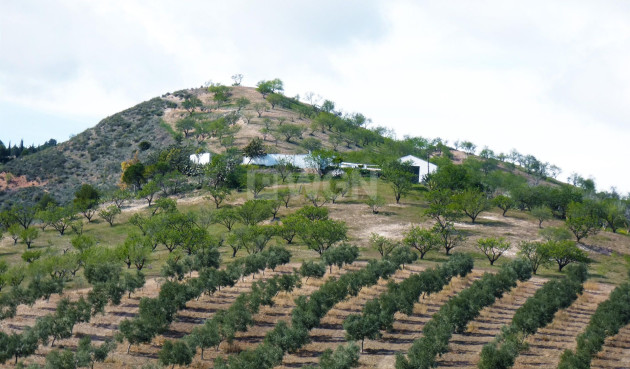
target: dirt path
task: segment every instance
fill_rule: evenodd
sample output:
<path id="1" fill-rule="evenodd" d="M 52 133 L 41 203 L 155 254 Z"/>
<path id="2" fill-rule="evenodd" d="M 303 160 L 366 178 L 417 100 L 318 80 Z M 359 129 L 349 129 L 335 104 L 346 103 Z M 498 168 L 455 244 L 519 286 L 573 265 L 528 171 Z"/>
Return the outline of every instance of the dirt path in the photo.
<path id="1" fill-rule="evenodd" d="M 438 367 L 450 367 L 476 369 L 482 347 L 487 343 L 494 339 L 504 325 L 509 325 L 515 312 L 547 281 L 542 278 L 535 277 L 525 282 L 518 282 L 518 285 L 499 299 L 492 305 L 483 309 L 478 317 L 468 324 L 467 332 L 463 334 L 454 334 L 449 343 L 449 352 L 442 356 L 438 363 Z"/>
<path id="2" fill-rule="evenodd" d="M 556 313 L 551 324 L 541 329 L 534 335 L 529 337 L 526 341 L 529 345 L 529 349 L 518 356 L 513 369 L 555 368 L 559 362 L 560 356 L 565 349 L 576 349 L 576 338 L 587 326 L 591 316 L 595 311 L 599 303 L 605 301 L 614 287 L 606 284 L 590 282 L 586 282 L 583 294 L 569 307 Z"/>

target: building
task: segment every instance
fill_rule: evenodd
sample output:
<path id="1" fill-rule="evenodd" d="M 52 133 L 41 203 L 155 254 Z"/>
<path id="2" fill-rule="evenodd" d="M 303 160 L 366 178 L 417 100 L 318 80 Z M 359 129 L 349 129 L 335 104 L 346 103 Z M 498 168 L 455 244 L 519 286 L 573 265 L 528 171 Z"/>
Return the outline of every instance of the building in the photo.
<path id="1" fill-rule="evenodd" d="M 196 164 L 206 164 L 210 163 L 211 154 L 209 153 L 201 153 L 197 154 L 193 154 L 189 157 L 191 161 L 192 162 Z"/>
<path id="2" fill-rule="evenodd" d="M 242 163 L 245 165 L 250 164 L 264 166 L 268 166 L 268 167 L 277 165 L 280 161 L 284 161 L 293 165 L 301 169 L 313 168 L 313 165 L 309 162 L 307 158 L 308 154 L 268 154 L 263 156 L 254 158 L 244 157 Z"/>
<path id="3" fill-rule="evenodd" d="M 398 160 L 402 162 L 407 162 L 407 161 L 411 162 L 411 165 L 414 169 L 414 173 L 418 175 L 418 182 L 421 182 L 424 176 L 428 174 L 436 171 L 438 167 L 435 165 L 412 155 L 408 155 L 403 157 Z"/>

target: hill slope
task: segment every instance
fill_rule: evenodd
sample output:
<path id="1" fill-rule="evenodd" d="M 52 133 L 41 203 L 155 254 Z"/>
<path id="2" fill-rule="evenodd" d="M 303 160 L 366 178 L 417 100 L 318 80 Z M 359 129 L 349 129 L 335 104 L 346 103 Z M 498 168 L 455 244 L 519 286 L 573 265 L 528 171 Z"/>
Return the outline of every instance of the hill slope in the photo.
<path id="1" fill-rule="evenodd" d="M 229 147 L 243 148 L 254 137 L 264 138 L 270 152 L 295 153 L 307 153 L 308 149 L 300 145 L 306 138 L 319 141 L 323 148 L 335 148 L 340 152 L 356 149 L 359 142 L 337 140 L 333 146 L 329 130 L 311 128 L 312 119 L 297 110 L 295 106 L 312 107 L 291 99 L 293 106 L 270 105 L 256 89 L 250 87 L 236 86 L 230 88 L 230 96 L 228 101 L 218 107 L 213 100 L 214 94 L 203 88 L 183 90 L 157 97 L 106 118 L 93 127 L 54 147 L 9 162 L 0 168 L 0 172 L 7 172 L 17 177 L 24 176 L 21 182 L 31 181 L 28 186 L 9 185 L 0 192 L 0 200 L 34 201 L 44 192 L 50 192 L 63 202 L 71 199 L 74 192 L 82 183 L 88 183 L 106 190 L 117 186 L 121 173 L 121 162 L 133 158 L 136 151 L 139 159 L 143 162 L 148 156 L 176 143 L 179 134 L 175 124 L 182 119 L 192 116 L 196 121 L 213 120 L 232 115 L 236 118 L 229 135 L 235 139 L 227 144 L 214 134 L 199 140 L 192 132 L 190 137 L 180 140 L 192 151 L 224 152 Z M 287 141 L 276 133 L 282 124 L 293 124 L 301 127 L 303 135 Z M 202 100 L 202 105 L 191 112 L 183 108 L 183 101 L 193 96 Z M 249 99 L 249 104 L 241 110 L 234 103 L 239 98 Z M 256 104 L 266 104 L 266 108 L 259 113 L 256 109 Z M 147 141 L 151 147 L 142 151 L 141 144 Z"/>

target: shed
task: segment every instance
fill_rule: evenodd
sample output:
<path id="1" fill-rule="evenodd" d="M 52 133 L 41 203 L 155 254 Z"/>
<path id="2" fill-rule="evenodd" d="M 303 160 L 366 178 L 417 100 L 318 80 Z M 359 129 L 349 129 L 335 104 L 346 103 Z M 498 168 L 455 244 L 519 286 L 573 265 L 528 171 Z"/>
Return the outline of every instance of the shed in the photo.
<path id="1" fill-rule="evenodd" d="M 422 159 L 416 157 L 412 155 L 408 155 L 403 157 L 398 160 L 402 162 L 407 162 L 407 161 L 411 162 L 411 165 L 414 169 L 414 173 L 418 172 L 417 173 L 418 177 L 418 182 L 422 181 L 423 176 L 427 175 L 427 174 L 435 172 L 438 168 L 437 166 Z"/>

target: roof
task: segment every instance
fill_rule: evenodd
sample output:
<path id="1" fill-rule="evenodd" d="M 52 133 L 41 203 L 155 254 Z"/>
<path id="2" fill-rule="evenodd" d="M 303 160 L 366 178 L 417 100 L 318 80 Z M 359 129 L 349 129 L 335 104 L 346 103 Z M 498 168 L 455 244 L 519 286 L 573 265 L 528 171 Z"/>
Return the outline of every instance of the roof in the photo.
<path id="1" fill-rule="evenodd" d="M 250 164 L 266 166 L 273 166 L 278 164 L 282 160 L 286 161 L 301 169 L 312 168 L 313 166 L 308 162 L 306 154 L 269 154 L 259 157 L 254 158 L 244 157 L 243 160 L 243 164 Z"/>
<path id="2" fill-rule="evenodd" d="M 398 160 L 402 162 L 410 161 L 412 164 L 412 166 L 416 167 L 427 168 L 427 164 L 430 172 L 437 170 L 437 166 L 422 159 L 416 157 L 412 155 L 408 155 L 403 157 L 402 157 Z"/>

